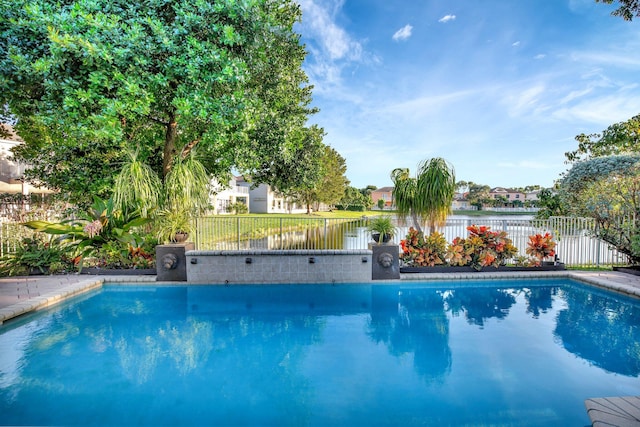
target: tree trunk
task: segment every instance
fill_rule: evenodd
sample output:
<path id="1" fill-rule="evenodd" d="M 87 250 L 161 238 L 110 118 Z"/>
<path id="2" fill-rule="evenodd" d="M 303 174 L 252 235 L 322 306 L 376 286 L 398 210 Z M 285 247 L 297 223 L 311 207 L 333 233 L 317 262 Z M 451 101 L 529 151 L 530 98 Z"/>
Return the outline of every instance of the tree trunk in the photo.
<path id="1" fill-rule="evenodd" d="M 172 165 L 176 152 L 177 127 L 177 123 L 173 114 L 170 117 L 169 123 L 166 126 L 165 141 L 163 153 L 163 164 L 162 168 L 163 176 L 163 181 L 171 169 Z"/>
<path id="2" fill-rule="evenodd" d="M 421 227 L 420 222 L 417 215 L 415 211 L 412 210 L 411 212 L 411 216 L 414 224 L 414 228 L 421 233 L 423 231 Z"/>

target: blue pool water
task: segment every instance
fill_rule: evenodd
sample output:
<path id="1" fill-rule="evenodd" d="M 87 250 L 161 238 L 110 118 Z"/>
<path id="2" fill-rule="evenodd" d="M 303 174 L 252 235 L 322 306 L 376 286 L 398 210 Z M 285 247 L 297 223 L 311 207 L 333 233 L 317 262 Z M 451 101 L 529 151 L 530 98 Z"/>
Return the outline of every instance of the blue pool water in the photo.
<path id="1" fill-rule="evenodd" d="M 367 285 L 172 286 L 168 287 L 109 286 L 53 309 L 0 327 L 0 425 L 72 425 L 359 426 L 382 425 L 588 426 L 589 422 L 584 405 L 584 398 L 640 394 L 640 302 L 561 279 L 538 281 L 455 282 Z"/>

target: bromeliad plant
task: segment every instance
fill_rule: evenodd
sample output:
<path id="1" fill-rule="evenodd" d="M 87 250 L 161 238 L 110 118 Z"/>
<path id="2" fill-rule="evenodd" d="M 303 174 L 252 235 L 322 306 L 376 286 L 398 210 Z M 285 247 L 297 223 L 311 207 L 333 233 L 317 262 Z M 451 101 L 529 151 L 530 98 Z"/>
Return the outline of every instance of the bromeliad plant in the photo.
<path id="1" fill-rule="evenodd" d="M 553 235 L 547 232 L 543 235 L 539 234 L 531 235 L 527 244 L 526 253 L 536 259 L 536 265 L 540 266 L 545 257 L 555 257 L 555 252 L 556 242 L 553 241 Z"/>

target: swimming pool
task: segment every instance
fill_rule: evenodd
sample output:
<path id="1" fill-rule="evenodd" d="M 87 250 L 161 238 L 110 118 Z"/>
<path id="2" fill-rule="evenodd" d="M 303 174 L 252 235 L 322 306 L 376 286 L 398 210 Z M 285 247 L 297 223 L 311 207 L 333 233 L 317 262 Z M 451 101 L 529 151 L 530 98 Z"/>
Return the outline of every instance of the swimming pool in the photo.
<path id="1" fill-rule="evenodd" d="M 101 290 L 71 300 L 56 308 L 0 326 L 0 425 L 296 425 L 471 425 L 588 426 L 584 398 L 640 394 L 640 302 L 564 279 L 547 280 L 487 281 L 358 285 L 138 286 L 105 285 Z"/>

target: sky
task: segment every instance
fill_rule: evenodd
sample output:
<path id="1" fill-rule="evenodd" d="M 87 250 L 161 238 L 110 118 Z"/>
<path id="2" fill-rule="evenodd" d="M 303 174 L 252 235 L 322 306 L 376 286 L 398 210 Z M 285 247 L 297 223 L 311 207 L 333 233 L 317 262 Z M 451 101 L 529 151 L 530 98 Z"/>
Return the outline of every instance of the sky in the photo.
<path id="1" fill-rule="evenodd" d="M 355 188 L 391 186 L 390 170 L 408 167 L 413 175 L 421 161 L 436 157 L 445 158 L 455 169 L 456 180 L 498 187 L 524 187 L 532 184 L 550 188 L 568 167 L 563 153 L 577 149 L 576 135 L 598 133 L 615 123 L 625 121 L 640 113 L 640 17 L 631 22 L 609 15 L 617 7 L 588 0 L 299 0 L 303 13 L 301 22 L 295 27 L 308 51 L 303 67 L 313 87 L 313 105 L 321 110 L 309 121 L 325 129 L 324 142 L 338 151 L 347 161 L 347 177 Z"/>

